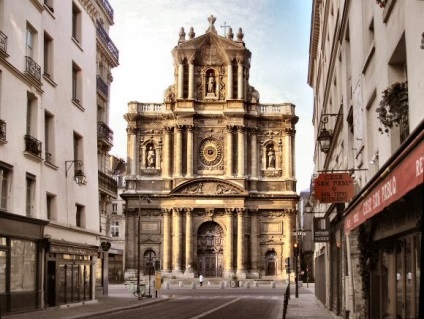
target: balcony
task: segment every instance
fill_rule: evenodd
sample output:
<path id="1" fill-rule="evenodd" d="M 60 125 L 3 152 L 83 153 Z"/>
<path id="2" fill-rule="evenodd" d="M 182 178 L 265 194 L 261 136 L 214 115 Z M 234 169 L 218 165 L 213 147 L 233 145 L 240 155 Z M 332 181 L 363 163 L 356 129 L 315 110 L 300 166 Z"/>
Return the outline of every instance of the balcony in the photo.
<path id="1" fill-rule="evenodd" d="M 8 37 L 1 31 L 0 32 L 0 53 L 7 55 L 7 41 Z"/>
<path id="2" fill-rule="evenodd" d="M 0 119 L 0 141 L 5 142 L 6 140 L 6 123 L 5 121 Z"/>
<path id="3" fill-rule="evenodd" d="M 119 61 L 119 51 L 116 47 L 113 42 L 110 38 L 108 34 L 99 21 L 97 21 L 97 34 L 108 51 L 115 60 L 117 64 Z"/>
<path id="4" fill-rule="evenodd" d="M 33 137 L 29 135 L 25 135 L 25 152 L 27 152 L 39 158 L 41 158 L 42 148 L 42 142 Z"/>
<path id="5" fill-rule="evenodd" d="M 117 194 L 117 183 L 115 179 L 100 171 L 98 171 L 99 190 L 107 193 L 112 196 L 116 198 Z"/>
<path id="6" fill-rule="evenodd" d="M 103 9 L 104 9 L 111 20 L 112 21 L 113 21 L 114 15 L 114 11 L 112 7 L 107 0 L 98 0 L 98 3 L 102 5 Z"/>
<path id="7" fill-rule="evenodd" d="M 25 71 L 38 81 L 42 80 L 41 79 L 41 68 L 31 57 L 27 56 L 26 57 L 26 67 Z"/>
<path id="8" fill-rule="evenodd" d="M 113 132 L 106 124 L 102 122 L 98 122 L 97 125 L 97 138 L 105 141 L 105 143 L 109 145 L 111 148 L 113 145 Z"/>
<path id="9" fill-rule="evenodd" d="M 97 91 L 101 93 L 107 98 L 108 96 L 108 86 L 106 82 L 98 75 L 97 76 Z"/>

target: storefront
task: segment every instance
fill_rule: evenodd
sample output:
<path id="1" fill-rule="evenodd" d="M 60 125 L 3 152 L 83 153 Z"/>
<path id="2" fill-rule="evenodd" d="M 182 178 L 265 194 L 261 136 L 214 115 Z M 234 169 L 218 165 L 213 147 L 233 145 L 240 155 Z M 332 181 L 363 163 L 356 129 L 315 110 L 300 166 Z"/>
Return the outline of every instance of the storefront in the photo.
<path id="1" fill-rule="evenodd" d="M 86 301 L 94 299 L 94 273 L 98 250 L 98 246 L 90 246 L 66 242 L 58 242 L 51 240 L 48 243 L 46 257 L 46 305 L 51 307 L 66 304 Z"/>
<path id="2" fill-rule="evenodd" d="M 399 152 L 393 155 L 376 176 L 354 200 L 347 210 L 345 221 L 345 233 L 349 236 L 357 236 L 359 250 L 358 271 L 355 275 L 361 277 L 363 291 L 367 297 L 368 303 L 366 309 L 369 318 L 385 318 L 389 315 L 393 318 L 418 318 L 421 262 L 422 221 L 424 188 L 423 182 L 424 160 L 424 130 L 420 127 L 417 131 L 410 136 Z"/>
<path id="3" fill-rule="evenodd" d="M 42 259 L 44 246 L 43 231 L 47 222 L 32 218 L 4 212 L 0 212 L 0 313 L 16 312 L 40 308 L 42 305 L 42 271 Z"/>

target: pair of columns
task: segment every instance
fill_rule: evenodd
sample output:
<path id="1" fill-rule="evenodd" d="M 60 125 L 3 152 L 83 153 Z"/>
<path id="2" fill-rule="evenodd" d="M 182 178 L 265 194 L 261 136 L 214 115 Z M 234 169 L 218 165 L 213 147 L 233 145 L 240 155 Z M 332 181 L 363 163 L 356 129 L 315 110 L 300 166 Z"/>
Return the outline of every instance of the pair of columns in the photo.
<path id="1" fill-rule="evenodd" d="M 193 239 L 197 237 L 193 232 L 193 209 L 189 208 L 188 209 L 174 208 L 172 211 L 168 209 L 164 210 L 163 259 L 162 267 L 164 272 L 168 272 L 181 273 L 183 268 L 182 261 L 182 248 L 185 244 L 185 268 L 192 267 L 194 260 L 194 251 L 197 251 L 197 247 L 193 243 Z M 245 239 L 245 208 L 239 208 L 235 209 L 226 208 L 225 226 L 227 230 L 224 240 L 224 257 L 225 263 L 224 268 L 224 272 L 229 274 L 234 273 L 233 260 L 234 253 L 233 249 L 234 231 L 233 226 L 234 210 L 237 215 L 237 252 L 236 273 L 241 274 L 246 273 L 245 260 L 247 255 Z M 257 217 L 254 213 L 252 216 L 251 243 L 251 261 L 252 269 L 256 269 L 258 257 L 257 251 L 258 237 Z M 186 223 L 186 227 L 185 232 L 182 228 L 184 216 Z M 183 233 L 185 233 L 185 242 L 183 242 Z"/>
<path id="2" fill-rule="evenodd" d="M 244 90 L 245 86 L 243 76 L 244 69 L 243 67 L 242 60 L 237 60 L 237 99 L 244 99 Z M 177 94 L 177 98 L 180 99 L 184 98 L 184 65 L 181 60 L 178 66 L 178 73 Z M 188 99 L 194 99 L 194 67 L 193 60 L 190 60 L 188 66 Z M 233 99 L 233 65 L 228 63 L 227 68 L 227 99 Z M 217 83 L 220 81 L 216 81 Z"/>

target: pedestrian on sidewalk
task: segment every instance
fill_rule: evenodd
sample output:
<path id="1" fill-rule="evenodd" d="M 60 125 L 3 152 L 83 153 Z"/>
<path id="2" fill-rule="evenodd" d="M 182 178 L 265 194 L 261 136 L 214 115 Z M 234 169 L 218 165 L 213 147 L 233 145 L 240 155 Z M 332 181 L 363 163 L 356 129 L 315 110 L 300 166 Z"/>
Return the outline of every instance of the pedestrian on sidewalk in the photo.
<path id="1" fill-rule="evenodd" d="M 200 286 L 201 288 L 204 280 L 204 276 L 201 274 L 200 273 L 199 280 Z"/>

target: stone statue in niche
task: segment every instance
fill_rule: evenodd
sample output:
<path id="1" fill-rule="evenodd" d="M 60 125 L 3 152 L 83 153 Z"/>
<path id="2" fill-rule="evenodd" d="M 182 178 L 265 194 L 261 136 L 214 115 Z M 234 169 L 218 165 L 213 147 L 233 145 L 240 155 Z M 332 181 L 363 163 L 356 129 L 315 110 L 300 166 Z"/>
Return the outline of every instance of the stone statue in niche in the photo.
<path id="1" fill-rule="evenodd" d="M 276 157 L 275 152 L 273 148 L 269 148 L 268 152 L 267 153 L 267 168 L 270 169 L 275 169 Z"/>
<path id="2" fill-rule="evenodd" d="M 150 168 L 154 168 L 155 166 L 155 152 L 153 148 L 153 146 L 149 146 L 147 154 L 147 167 Z"/>
<path id="3" fill-rule="evenodd" d="M 216 88 L 216 83 L 215 74 L 213 70 L 208 70 L 206 76 L 206 82 L 207 80 L 206 86 L 207 96 L 215 96 Z"/>

